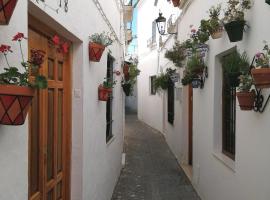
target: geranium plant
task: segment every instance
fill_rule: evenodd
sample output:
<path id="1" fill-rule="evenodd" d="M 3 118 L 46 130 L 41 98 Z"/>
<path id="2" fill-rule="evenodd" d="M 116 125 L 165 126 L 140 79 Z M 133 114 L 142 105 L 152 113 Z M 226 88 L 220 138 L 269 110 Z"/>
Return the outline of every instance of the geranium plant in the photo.
<path id="1" fill-rule="evenodd" d="M 108 101 L 112 92 L 112 89 L 116 83 L 117 82 L 113 80 L 108 78 L 104 78 L 104 79 L 103 83 L 99 85 L 98 90 L 98 97 L 100 101 Z"/>
<path id="2" fill-rule="evenodd" d="M 245 12 L 250 9 L 251 9 L 252 5 L 251 4 L 251 0 L 228 0 L 227 7 L 225 11 L 224 17 L 222 21 L 223 21 L 226 30 L 228 34 L 229 38 L 231 42 L 236 42 L 242 40 L 244 28 L 246 24 L 245 17 Z"/>
<path id="3" fill-rule="evenodd" d="M 178 42 L 176 42 L 173 47 L 172 49 L 166 51 L 165 54 L 165 58 L 169 59 L 171 61 L 175 64 L 176 67 L 181 67 L 179 68 L 183 67 L 183 61 L 185 60 L 186 56 L 186 50 L 183 44 L 181 44 Z"/>

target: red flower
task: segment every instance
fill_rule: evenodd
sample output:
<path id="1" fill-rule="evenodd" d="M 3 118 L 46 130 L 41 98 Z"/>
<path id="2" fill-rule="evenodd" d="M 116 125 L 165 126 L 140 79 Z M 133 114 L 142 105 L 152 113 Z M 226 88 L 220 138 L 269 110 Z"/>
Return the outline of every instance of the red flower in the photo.
<path id="1" fill-rule="evenodd" d="M 40 66 L 44 61 L 45 52 L 41 50 L 31 50 L 31 56 L 30 63 L 37 66 Z"/>
<path id="2" fill-rule="evenodd" d="M 23 39 L 27 39 L 24 35 L 24 34 L 19 32 L 13 37 L 12 41 L 21 41 Z"/>
<path id="3" fill-rule="evenodd" d="M 52 40 L 54 44 L 55 45 L 59 45 L 60 43 L 60 39 L 58 35 L 55 35 L 52 39 Z"/>
<path id="4" fill-rule="evenodd" d="M 64 53 L 68 53 L 69 49 L 69 44 L 66 42 L 65 41 L 62 45 L 62 49 Z"/>
<path id="5" fill-rule="evenodd" d="M 118 71 L 114 71 L 114 73 L 118 76 L 122 75 L 121 74 L 121 72 L 117 70 Z"/>
<path id="6" fill-rule="evenodd" d="M 4 45 L 3 43 L 0 47 L 0 52 L 3 53 L 12 52 L 11 47 L 8 45 Z"/>

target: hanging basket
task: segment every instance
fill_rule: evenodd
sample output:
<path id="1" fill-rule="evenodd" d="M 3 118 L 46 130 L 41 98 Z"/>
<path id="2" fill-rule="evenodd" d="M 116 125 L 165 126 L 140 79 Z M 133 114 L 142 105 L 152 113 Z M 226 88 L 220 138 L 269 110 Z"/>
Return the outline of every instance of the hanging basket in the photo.
<path id="1" fill-rule="evenodd" d="M 173 6 L 175 7 L 179 7 L 180 3 L 180 0 L 172 0 Z"/>
<path id="2" fill-rule="evenodd" d="M 89 45 L 89 57 L 90 61 L 97 62 L 99 62 L 105 49 L 105 46 L 102 45 L 97 43 L 90 42 Z"/>
<path id="3" fill-rule="evenodd" d="M 35 90 L 29 87 L 25 87 L 13 85 L 0 85 L 0 124 L 7 125 L 22 125 L 24 124 L 31 101 L 34 95 Z"/>
<path id="4" fill-rule="evenodd" d="M 223 26 L 221 26 L 218 30 L 212 33 L 211 34 L 212 39 L 217 39 L 222 38 L 223 34 Z"/>
<path id="5" fill-rule="evenodd" d="M 126 96 L 130 96 L 131 94 L 131 84 L 129 83 L 125 84 L 123 84 L 122 87 L 124 92 Z"/>
<path id="6" fill-rule="evenodd" d="M 224 25 L 226 31 L 231 42 L 235 42 L 240 41 L 243 39 L 243 35 L 245 24 L 246 24 L 245 21 L 233 21 Z"/>
<path id="7" fill-rule="evenodd" d="M 12 15 L 17 3 L 17 0 L 0 0 L 0 25 L 5 25 L 9 24 L 10 18 L 11 20 Z"/>
<path id="8" fill-rule="evenodd" d="M 270 88 L 270 68 L 262 68 L 258 69 L 252 69 L 251 72 L 256 88 L 262 89 L 263 88 Z"/>
<path id="9" fill-rule="evenodd" d="M 112 88 L 106 88 L 101 85 L 98 87 L 98 99 L 101 101 L 108 101 L 112 92 Z"/>
<path id="10" fill-rule="evenodd" d="M 241 73 L 240 73 L 229 73 L 225 74 L 225 77 L 228 84 L 229 85 L 232 87 L 238 87 L 240 83 L 239 75 L 240 77 Z"/>
<path id="11" fill-rule="evenodd" d="M 237 94 L 236 94 L 238 99 L 239 105 L 241 110 L 246 111 L 248 111 L 253 110 L 255 101 L 255 97 L 256 97 L 254 90 L 250 92 L 237 92 Z"/>

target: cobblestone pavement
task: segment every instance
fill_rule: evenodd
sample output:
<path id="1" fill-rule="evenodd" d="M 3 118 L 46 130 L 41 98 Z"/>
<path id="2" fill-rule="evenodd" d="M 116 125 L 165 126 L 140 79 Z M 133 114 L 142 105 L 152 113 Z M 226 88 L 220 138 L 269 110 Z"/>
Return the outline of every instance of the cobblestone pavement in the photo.
<path id="1" fill-rule="evenodd" d="M 149 127 L 137 120 L 137 118 L 133 115 L 128 115 L 126 121 L 126 132 L 125 143 L 126 161 L 126 165 L 121 174 L 113 195 L 112 200 L 200 200 L 183 171 L 179 166 L 175 158 L 171 152 L 162 135 L 158 132 Z"/>

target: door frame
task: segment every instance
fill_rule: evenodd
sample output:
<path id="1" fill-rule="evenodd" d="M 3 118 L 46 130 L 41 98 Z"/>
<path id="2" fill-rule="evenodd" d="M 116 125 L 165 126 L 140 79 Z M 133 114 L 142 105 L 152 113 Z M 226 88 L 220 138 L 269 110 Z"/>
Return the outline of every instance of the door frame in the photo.
<path id="1" fill-rule="evenodd" d="M 69 58 L 67 62 L 70 67 L 62 72 L 67 74 L 66 75 L 62 74 L 68 77 L 66 83 L 65 81 L 66 95 L 69 98 L 64 98 L 64 102 L 67 106 L 65 107 L 66 111 L 68 114 L 65 118 L 66 140 L 66 146 L 67 146 L 65 154 L 65 159 L 63 162 L 63 166 L 64 164 L 66 168 L 65 177 L 66 182 L 65 186 L 66 190 L 64 195 L 66 199 L 63 200 L 70 200 L 71 192 L 71 165 L 72 131 L 72 77 L 72 49 L 70 48 L 69 54 Z M 28 30 L 30 29 L 45 37 L 50 38 L 52 38 L 57 32 L 52 28 L 51 28 L 43 23 L 33 16 L 28 13 Z M 28 182 L 30 182 L 30 151 L 28 151 Z M 44 159 L 43 151 L 43 147 L 40 147 L 40 159 Z M 39 138 L 39 142 L 44 141 L 44 135 L 43 135 Z M 29 138 L 28 149 L 32 148 L 30 147 L 31 142 Z M 40 166 L 40 170 L 45 170 L 44 166 Z M 30 187 L 28 187 L 29 198 L 30 198 Z M 45 189 L 45 184 L 43 188 L 42 189 L 43 194 Z M 29 123 L 31 122 L 30 119 L 31 119 L 31 115 L 29 115 Z M 40 172 L 40 174 L 44 176 L 44 172 Z M 31 126 L 29 126 L 29 132 L 30 134 L 30 130 Z M 42 126 L 44 126 L 44 123 L 41 123 Z M 35 198 L 32 199 L 35 200 Z"/>

